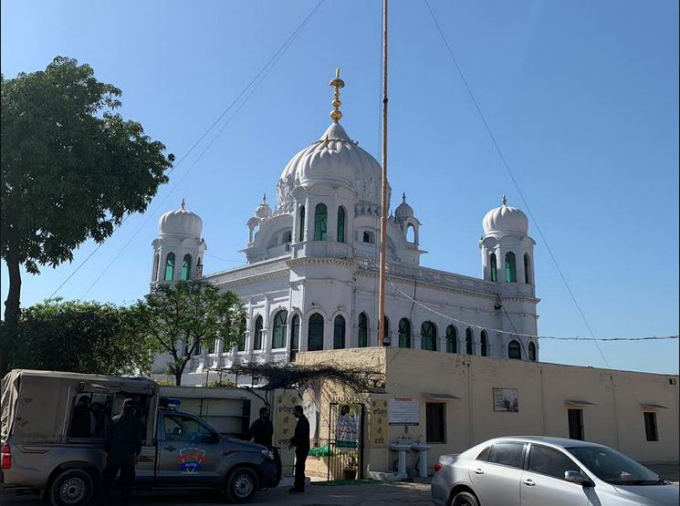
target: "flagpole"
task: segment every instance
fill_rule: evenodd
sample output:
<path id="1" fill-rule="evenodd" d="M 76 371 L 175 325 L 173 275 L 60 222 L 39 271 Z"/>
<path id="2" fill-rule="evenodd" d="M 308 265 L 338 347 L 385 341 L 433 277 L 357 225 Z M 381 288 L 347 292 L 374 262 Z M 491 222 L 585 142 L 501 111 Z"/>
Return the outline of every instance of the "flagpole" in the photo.
<path id="1" fill-rule="evenodd" d="M 378 340 L 379 346 L 384 346 L 385 320 L 386 263 L 387 245 L 388 184 L 387 181 L 387 128 L 388 106 L 388 64 L 388 0 L 383 0 L 383 80 L 382 117 L 382 179 L 381 188 L 382 192 L 381 205 L 379 275 L 378 332 Z"/>

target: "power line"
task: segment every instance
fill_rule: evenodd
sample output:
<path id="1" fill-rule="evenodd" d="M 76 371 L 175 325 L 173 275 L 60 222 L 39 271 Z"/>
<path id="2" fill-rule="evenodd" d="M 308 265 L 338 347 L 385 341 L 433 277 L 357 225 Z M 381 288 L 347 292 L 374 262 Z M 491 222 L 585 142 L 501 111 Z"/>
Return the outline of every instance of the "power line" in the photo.
<path id="1" fill-rule="evenodd" d="M 317 4 L 255 76 L 221 114 L 217 118 L 172 168 L 169 173 L 174 171 L 229 112 L 250 89 L 250 92 L 242 102 L 232 116 L 223 127 L 215 138 L 208 144 L 208 148 L 212 145 L 237 113 L 242 108 L 258 87 L 276 65 L 288 48 L 326 0 L 320 0 Z M 48 298 L 53 298 L 65 285 L 92 257 L 105 243 L 100 243 L 56 289 Z M 86 291 L 81 298 L 84 298 L 91 289 L 99 280 L 147 223 L 148 218 L 118 253 Z M 152 215 L 184 179 L 206 152 L 207 147 L 199 156 L 184 175 L 156 207 Z M 115 229 L 120 229 L 125 222 L 131 215 L 127 215 Z"/>
<path id="2" fill-rule="evenodd" d="M 555 256 L 534 215 L 516 180 L 514 175 L 491 129 L 467 80 L 449 43 L 444 34 L 432 8 L 428 0 L 424 0 L 437 29 L 460 76 L 465 87 L 502 163 L 509 175 L 513 184 L 519 195 L 540 236 L 543 241 L 548 252 L 575 306 L 589 333 L 592 337 L 605 364 L 609 369 L 610 366 L 604 353 L 595 337 L 591 327 Z"/>

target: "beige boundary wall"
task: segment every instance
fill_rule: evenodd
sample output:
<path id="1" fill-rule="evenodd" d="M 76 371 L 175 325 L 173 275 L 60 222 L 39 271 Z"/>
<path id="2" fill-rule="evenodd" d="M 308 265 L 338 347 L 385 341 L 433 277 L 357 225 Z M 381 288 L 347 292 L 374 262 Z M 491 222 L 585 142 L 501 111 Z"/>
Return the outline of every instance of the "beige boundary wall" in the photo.
<path id="1" fill-rule="evenodd" d="M 339 365 L 371 367 L 386 372 L 386 393 L 365 396 L 367 412 L 365 445 L 366 469 L 374 471 L 391 471 L 396 454 L 386 448 L 369 447 L 370 400 L 409 397 L 420 400 L 420 422 L 416 427 L 390 426 L 388 442 L 393 442 L 399 437 L 426 440 L 426 402 L 441 402 L 445 404 L 445 444 L 436 444 L 430 452 L 429 465 L 433 465 L 440 454 L 461 452 L 473 445 L 493 437 L 513 435 L 541 435 L 569 437 L 568 408 L 582 409 L 585 439 L 614 447 L 640 461 L 648 463 L 678 462 L 679 428 L 678 376 L 641 373 L 491 358 L 406 349 L 366 348 L 299 353 L 297 362 L 301 364 L 332 362 Z M 493 388 L 517 389 L 519 412 L 494 412 Z M 644 411 L 654 411 L 657 417 L 659 442 L 646 441 Z M 322 412 L 327 412 L 327 402 L 342 400 L 344 393 L 332 391 L 330 385 L 317 401 Z M 416 456 L 412 453 L 409 465 L 414 466 Z M 441 399 L 442 394 L 451 398 Z"/>

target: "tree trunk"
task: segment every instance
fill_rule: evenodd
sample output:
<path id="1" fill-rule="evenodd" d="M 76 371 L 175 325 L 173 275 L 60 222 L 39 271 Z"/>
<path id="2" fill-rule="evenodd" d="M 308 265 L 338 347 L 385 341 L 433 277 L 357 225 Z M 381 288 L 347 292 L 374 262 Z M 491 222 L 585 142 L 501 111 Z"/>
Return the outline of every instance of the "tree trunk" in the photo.
<path id="1" fill-rule="evenodd" d="M 11 366 L 11 357 L 14 351 L 13 348 L 17 338 L 20 312 L 21 276 L 20 267 L 20 262 L 18 252 L 18 244 L 14 244 L 10 237 L 9 251 L 5 260 L 8 268 L 9 280 L 9 286 L 7 298 L 5 302 L 5 320 L 0 341 L 2 341 L 2 350 L 0 353 L 0 377 L 4 376 L 9 370 Z"/>
<path id="2" fill-rule="evenodd" d="M 177 371 L 176 370 L 175 375 L 176 386 L 181 386 L 182 376 L 183 371 Z"/>

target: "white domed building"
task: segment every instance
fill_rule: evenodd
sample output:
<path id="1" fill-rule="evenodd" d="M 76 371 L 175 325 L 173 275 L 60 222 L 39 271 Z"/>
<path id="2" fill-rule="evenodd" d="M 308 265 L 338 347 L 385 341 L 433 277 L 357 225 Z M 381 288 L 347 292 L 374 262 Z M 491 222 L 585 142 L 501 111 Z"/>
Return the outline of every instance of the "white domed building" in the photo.
<path id="1" fill-rule="evenodd" d="M 377 160 L 355 142 L 340 124 L 338 90 L 345 85 L 338 77 L 330 83 L 336 88 L 332 123 L 318 139 L 297 153 L 285 166 L 278 181 L 276 207 L 272 210 L 265 197 L 247 223 L 246 266 L 208 274 L 201 272 L 205 248 L 200 217 L 182 208 L 162 215 L 159 236 L 154 242 L 154 262 L 152 284 L 199 278 L 239 294 L 248 310 L 248 331 L 242 344 L 226 350 L 220 342 L 198 352 L 189 365 L 185 384 L 205 383 L 207 369 L 227 368 L 236 363 L 293 361 L 297 352 L 377 346 L 378 268 L 380 227 L 381 167 Z M 421 267 L 420 223 L 405 194 L 388 221 L 388 275 L 385 343 L 392 347 L 424 349 L 437 353 L 454 353 L 526 360 L 538 360 L 538 342 L 529 336 L 537 333 L 535 282 L 533 272 L 533 239 L 528 235 L 528 218 L 518 209 L 507 206 L 506 200 L 483 218 L 482 257 L 482 279 Z M 165 365 L 158 359 L 153 372 L 162 373 Z"/>

